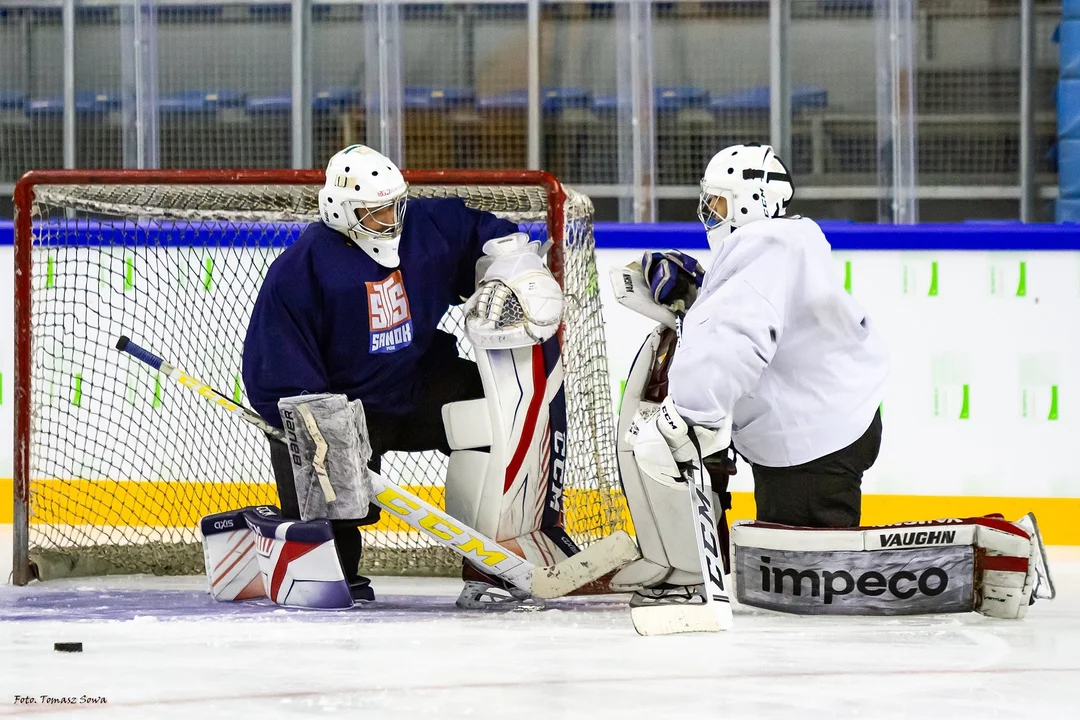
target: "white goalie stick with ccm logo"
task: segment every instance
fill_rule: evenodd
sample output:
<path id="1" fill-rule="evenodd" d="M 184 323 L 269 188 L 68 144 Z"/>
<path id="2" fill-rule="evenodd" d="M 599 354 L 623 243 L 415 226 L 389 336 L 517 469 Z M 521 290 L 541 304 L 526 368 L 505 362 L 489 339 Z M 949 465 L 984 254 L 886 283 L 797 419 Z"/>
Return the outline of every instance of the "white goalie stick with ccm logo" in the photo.
<path id="1" fill-rule="evenodd" d="M 562 597 L 641 557 L 636 544 L 625 531 L 619 530 L 585 548 L 580 552 L 554 565 L 539 567 L 517 555 L 494 540 L 483 535 L 377 473 L 372 473 L 375 504 L 440 544 L 449 548 L 489 575 L 500 578 L 535 597 L 548 599 Z M 267 422 L 253 410 L 231 400 L 210 386 L 122 336 L 118 341 L 116 347 L 196 392 L 212 403 L 278 440 L 285 441 L 285 433 Z"/>
<path id="2" fill-rule="evenodd" d="M 631 608 L 631 618 L 636 631 L 643 636 L 696 632 L 716 632 L 730 629 L 734 622 L 729 596 L 724 581 L 723 563 L 713 504 L 713 491 L 704 469 L 699 442 L 692 428 L 688 436 L 696 449 L 696 459 L 687 463 L 680 463 L 681 478 L 690 486 L 688 495 L 695 524 L 695 538 L 703 579 L 702 602 L 658 603 Z"/>
<path id="3" fill-rule="evenodd" d="M 694 429 L 690 427 L 688 437 L 696 450 L 693 461 L 678 464 L 682 479 L 689 487 L 688 495 L 695 526 L 694 534 L 703 578 L 703 586 L 700 603 L 681 602 L 666 604 L 662 602 L 631 608 L 631 618 L 636 631 L 643 636 L 696 632 L 715 632 L 729 629 L 734 625 L 730 598 L 724 583 L 722 552 L 718 535 L 711 483 L 705 470 L 700 444 Z M 681 342 L 683 313 L 676 313 L 676 333 Z"/>

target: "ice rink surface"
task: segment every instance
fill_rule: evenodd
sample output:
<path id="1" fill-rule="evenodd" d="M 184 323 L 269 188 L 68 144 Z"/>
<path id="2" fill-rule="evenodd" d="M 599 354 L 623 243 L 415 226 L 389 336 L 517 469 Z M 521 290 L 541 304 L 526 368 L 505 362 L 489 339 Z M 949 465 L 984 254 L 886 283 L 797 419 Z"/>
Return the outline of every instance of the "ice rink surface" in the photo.
<path id="1" fill-rule="evenodd" d="M 288 611 L 267 605 L 214 603 L 205 592 L 201 578 L 122 578 L 52 582 L 23 588 L 0 586 L 0 717 L 237 718 L 494 718 L 550 720 L 554 718 L 901 718 L 1080 718 L 1080 549 L 1051 549 L 1059 599 L 1034 605 L 1024 621 L 996 621 L 974 614 L 929 616 L 896 619 L 796 617 L 740 608 L 732 632 L 642 639 L 634 633 L 623 596 L 552 601 L 541 611 L 490 613 L 458 611 L 452 603 L 461 583 L 452 580 L 376 578 L 377 603 L 345 612 Z M 106 704 L 47 705 L 42 698 L 104 699 Z M 80 655 L 53 652 L 54 641 L 84 643 Z M 16 696 L 34 698 L 35 704 L 16 703 Z"/>

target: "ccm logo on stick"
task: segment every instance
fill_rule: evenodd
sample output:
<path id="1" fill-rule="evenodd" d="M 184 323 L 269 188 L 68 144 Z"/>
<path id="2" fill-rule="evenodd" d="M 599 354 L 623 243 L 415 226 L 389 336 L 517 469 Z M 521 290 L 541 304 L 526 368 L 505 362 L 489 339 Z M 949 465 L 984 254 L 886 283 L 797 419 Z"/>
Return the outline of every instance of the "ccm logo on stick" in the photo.
<path id="1" fill-rule="evenodd" d="M 509 558 L 506 554 L 494 549 L 485 547 L 481 540 L 467 533 L 463 529 L 444 520 L 409 498 L 388 487 L 378 493 L 376 497 L 384 507 L 402 517 L 416 517 L 420 526 L 432 535 L 450 542 L 464 552 L 473 554 L 476 560 L 488 566 L 495 566 Z"/>

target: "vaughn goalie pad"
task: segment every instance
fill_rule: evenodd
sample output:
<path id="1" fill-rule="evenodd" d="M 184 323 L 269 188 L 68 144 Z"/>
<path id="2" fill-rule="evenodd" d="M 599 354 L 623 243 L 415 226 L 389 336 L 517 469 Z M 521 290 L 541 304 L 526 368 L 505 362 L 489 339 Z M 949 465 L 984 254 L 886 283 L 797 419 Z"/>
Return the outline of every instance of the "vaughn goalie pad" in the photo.
<path id="1" fill-rule="evenodd" d="M 1048 573 L 1039 569 L 1046 557 L 1032 517 L 1030 523 L 1012 523 L 994 515 L 974 518 L 951 519 L 849 529 L 813 529 L 752 522 L 735 523 L 731 533 L 736 598 L 743 604 L 796 614 L 899 615 L 974 611 L 997 618 L 1023 618 L 1041 575 L 1045 572 L 1043 595 L 1035 591 L 1034 597 L 1053 597 L 1053 587 Z"/>
<path id="2" fill-rule="evenodd" d="M 282 398 L 278 404 L 290 453 L 300 514 L 303 520 L 319 519 L 348 520 L 362 518 L 368 514 L 373 488 L 367 464 L 372 456 L 363 407 L 360 400 L 349 401 L 341 394 L 312 394 Z"/>
<path id="3" fill-rule="evenodd" d="M 567 429 L 565 397 L 559 340 L 557 335 L 540 344 L 514 349 L 474 349 L 486 397 L 482 399 L 445 404 L 442 415 L 451 451 L 446 481 L 445 501 L 447 513 L 537 565 L 552 565 L 580 551 L 563 528 L 563 486 L 566 469 Z"/>

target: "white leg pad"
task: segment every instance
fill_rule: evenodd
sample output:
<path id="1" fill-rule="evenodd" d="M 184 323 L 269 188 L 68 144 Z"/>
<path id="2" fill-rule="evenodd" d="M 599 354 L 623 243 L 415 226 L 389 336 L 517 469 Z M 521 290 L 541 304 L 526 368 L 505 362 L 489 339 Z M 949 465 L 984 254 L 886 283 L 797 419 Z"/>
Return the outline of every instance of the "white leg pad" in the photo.
<path id="1" fill-rule="evenodd" d="M 446 511 L 452 516 L 500 542 L 519 541 L 508 546 L 539 566 L 552 564 L 578 551 L 562 530 L 562 489 L 566 450 L 566 419 L 562 368 L 557 337 L 540 345 L 511 349 L 486 350 L 476 347 L 476 359 L 486 397 L 444 405 L 442 415 L 451 452 L 446 481 Z"/>
<path id="2" fill-rule="evenodd" d="M 255 539 L 244 518 L 244 512 L 250 508 L 241 509 L 214 514 L 201 518 L 200 527 L 203 538 L 204 562 L 210 595 L 217 601 L 239 601 L 267 597 L 255 549 Z M 266 512 L 276 512 L 276 508 L 266 507 Z"/>
<path id="3" fill-rule="evenodd" d="M 486 517 L 481 517 L 482 508 L 497 509 L 501 501 L 501 488 L 493 488 L 491 484 L 485 482 L 490 462 L 490 453 L 472 450 L 454 450 L 450 456 L 445 485 L 445 509 L 449 515 L 484 534 L 493 536 L 498 524 L 498 512 L 488 512 Z M 492 497 L 493 490 L 498 492 L 498 496 Z"/>
<path id="4" fill-rule="evenodd" d="M 624 392 L 617 438 L 617 454 L 621 481 L 643 558 L 618 571 L 611 581 L 611 588 L 623 591 L 637 590 L 664 582 L 680 585 L 701 583 L 702 579 L 695 537 L 696 521 L 692 516 L 688 485 L 650 477 L 639 468 L 632 450 L 633 438 L 628 433 L 635 414 L 657 404 L 643 399 L 661 341 L 662 328 L 656 328 L 646 339 L 632 365 Z M 720 506 L 714 494 L 714 507 Z"/>

